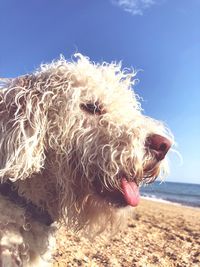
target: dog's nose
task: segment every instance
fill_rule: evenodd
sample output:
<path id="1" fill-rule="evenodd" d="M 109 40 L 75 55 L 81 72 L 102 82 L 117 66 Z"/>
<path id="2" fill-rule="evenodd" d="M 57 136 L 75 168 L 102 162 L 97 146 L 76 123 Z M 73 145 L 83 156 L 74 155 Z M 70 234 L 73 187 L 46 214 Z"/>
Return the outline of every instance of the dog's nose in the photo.
<path id="1" fill-rule="evenodd" d="M 161 161 L 165 156 L 170 148 L 172 144 L 170 140 L 163 136 L 157 134 L 153 134 L 147 138 L 146 146 L 153 152 L 154 152 L 155 156 L 158 161 Z"/>

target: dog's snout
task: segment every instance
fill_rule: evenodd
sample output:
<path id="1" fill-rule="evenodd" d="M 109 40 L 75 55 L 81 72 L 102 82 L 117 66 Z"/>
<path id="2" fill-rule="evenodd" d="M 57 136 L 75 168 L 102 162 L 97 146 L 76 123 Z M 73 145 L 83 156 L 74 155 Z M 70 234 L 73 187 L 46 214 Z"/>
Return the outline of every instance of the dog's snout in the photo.
<path id="1" fill-rule="evenodd" d="M 170 140 L 163 136 L 157 134 L 153 134 L 147 138 L 146 146 L 155 153 L 155 156 L 158 161 L 163 160 L 165 156 L 170 148 L 172 144 Z"/>

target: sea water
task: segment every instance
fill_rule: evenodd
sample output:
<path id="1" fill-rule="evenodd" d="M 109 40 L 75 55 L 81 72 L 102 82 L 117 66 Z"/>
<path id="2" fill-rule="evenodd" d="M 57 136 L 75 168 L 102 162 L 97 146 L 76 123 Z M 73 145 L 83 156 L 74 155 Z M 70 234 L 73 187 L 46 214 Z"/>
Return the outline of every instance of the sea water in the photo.
<path id="1" fill-rule="evenodd" d="M 185 205 L 196 207 L 200 207 L 200 184 L 179 183 L 173 182 L 157 182 L 157 181 L 153 183 L 148 185 L 142 186 L 140 192 L 141 192 L 141 196 L 148 198 L 152 198 L 161 201 L 168 201 Z"/>

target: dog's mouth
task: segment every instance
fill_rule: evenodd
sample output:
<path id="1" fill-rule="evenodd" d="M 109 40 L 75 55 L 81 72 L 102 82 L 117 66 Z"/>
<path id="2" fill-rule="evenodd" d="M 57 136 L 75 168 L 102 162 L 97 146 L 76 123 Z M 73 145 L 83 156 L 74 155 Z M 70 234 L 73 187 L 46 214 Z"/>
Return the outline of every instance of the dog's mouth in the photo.
<path id="1" fill-rule="evenodd" d="M 146 161 L 141 172 L 139 172 L 131 177 L 124 172 L 119 173 L 116 178 L 116 186 L 112 186 L 111 189 L 107 186 L 101 183 L 101 179 L 96 178 L 93 184 L 99 196 L 106 201 L 111 205 L 118 207 L 126 206 L 129 205 L 134 207 L 138 205 L 140 200 L 139 184 L 144 182 L 145 183 L 152 183 L 156 179 L 159 174 L 160 170 L 160 163 L 165 157 L 172 144 L 171 141 L 164 137 L 156 134 L 154 134 L 147 138 L 145 146 L 147 153 L 151 153 L 151 160 Z"/>
<path id="2" fill-rule="evenodd" d="M 115 177 L 116 181 L 116 185 L 110 186 L 105 186 L 101 179 L 96 177 L 95 181 L 93 183 L 94 188 L 98 195 L 110 205 L 117 207 L 121 207 L 130 206 L 135 207 L 139 204 L 140 198 L 140 192 L 139 188 L 141 184 L 149 184 L 154 182 L 158 176 L 160 172 L 160 161 L 156 160 L 147 163 L 142 172 L 137 175 L 129 176 L 125 172 L 121 172 Z"/>
<path id="3" fill-rule="evenodd" d="M 119 181 L 119 188 L 113 189 L 109 189 L 105 188 L 97 179 L 94 183 L 95 188 L 99 196 L 106 201 L 110 205 L 117 207 L 124 207 L 129 205 L 134 207 L 138 205 L 140 200 L 140 198 L 139 187 L 135 181 L 129 181 L 126 176 L 127 175 L 121 175 Z"/>

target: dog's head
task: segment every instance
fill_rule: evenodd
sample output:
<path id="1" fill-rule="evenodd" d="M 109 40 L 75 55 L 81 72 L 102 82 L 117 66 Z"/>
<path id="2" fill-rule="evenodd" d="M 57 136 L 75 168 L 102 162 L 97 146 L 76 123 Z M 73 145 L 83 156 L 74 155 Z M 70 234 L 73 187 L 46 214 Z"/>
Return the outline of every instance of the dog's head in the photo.
<path id="1" fill-rule="evenodd" d="M 162 123 L 146 116 L 142 112 L 138 97 L 133 90 L 135 73 L 127 70 L 122 70 L 120 64 L 112 63 L 95 64 L 90 62 L 88 58 L 78 54 L 78 61 L 66 62 L 63 58 L 50 64 L 42 65 L 40 69 L 33 74 L 18 78 L 12 81 L 7 88 L 2 91 L 0 104 L 2 108 L 0 118 L 3 122 L 1 148 L 1 162 L 2 168 L 0 172 L 1 177 L 8 177 L 14 180 L 30 177 L 46 169 L 54 176 L 56 185 L 59 189 L 60 202 L 63 210 L 73 206 L 78 213 L 86 208 L 89 202 L 93 206 L 100 202 L 103 207 L 107 206 L 116 208 L 128 205 L 137 206 L 139 199 L 139 185 L 153 181 L 167 170 L 165 157 L 173 141 L 172 135 Z M 7 154 L 5 158 L 3 154 Z"/>

